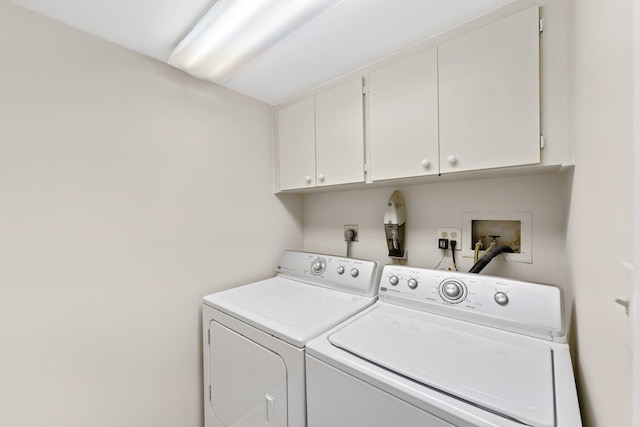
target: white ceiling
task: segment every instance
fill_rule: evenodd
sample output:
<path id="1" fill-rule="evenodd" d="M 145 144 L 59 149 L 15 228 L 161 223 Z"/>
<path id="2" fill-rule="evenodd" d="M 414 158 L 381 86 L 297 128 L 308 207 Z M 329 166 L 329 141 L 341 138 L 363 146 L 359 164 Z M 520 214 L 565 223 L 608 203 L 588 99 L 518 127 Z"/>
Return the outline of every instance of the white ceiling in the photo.
<path id="1" fill-rule="evenodd" d="M 345 0 L 344 2 L 287 39 L 226 81 L 219 84 L 270 104 L 277 104 L 303 92 L 381 58 L 395 51 L 418 42 L 514 0 Z M 166 63 L 172 51 L 182 38 L 215 1 L 211 0 L 13 0 L 19 5 L 106 40 Z"/>

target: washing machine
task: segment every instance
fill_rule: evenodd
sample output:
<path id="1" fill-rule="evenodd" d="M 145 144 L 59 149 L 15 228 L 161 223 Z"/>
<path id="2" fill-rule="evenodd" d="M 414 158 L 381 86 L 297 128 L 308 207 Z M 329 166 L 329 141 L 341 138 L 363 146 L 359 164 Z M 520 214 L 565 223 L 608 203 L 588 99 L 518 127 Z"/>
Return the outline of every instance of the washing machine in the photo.
<path id="1" fill-rule="evenodd" d="M 557 287 L 473 274 L 419 269 L 403 266 L 385 266 L 381 277 L 378 301 L 367 309 L 308 343 L 306 356 L 308 413 L 308 427 L 411 427 L 478 426 L 523 427 L 577 427 L 582 426 L 569 348 L 566 340 L 562 291 Z"/>
<path id="2" fill-rule="evenodd" d="M 280 258 L 275 277 L 205 296 L 203 307 L 204 401 L 205 427 L 306 427 L 305 368 L 305 345 L 311 339 L 373 304 L 376 299 L 380 272 L 375 262 L 327 255 L 290 251 L 285 251 Z"/>

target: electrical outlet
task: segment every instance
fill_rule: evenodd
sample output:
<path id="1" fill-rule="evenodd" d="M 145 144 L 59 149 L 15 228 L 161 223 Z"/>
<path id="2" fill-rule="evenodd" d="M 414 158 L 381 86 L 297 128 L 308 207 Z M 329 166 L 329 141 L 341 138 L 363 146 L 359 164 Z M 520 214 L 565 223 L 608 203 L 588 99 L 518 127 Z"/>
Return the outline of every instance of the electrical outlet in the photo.
<path id="1" fill-rule="evenodd" d="M 344 233 L 345 241 L 347 241 L 358 242 L 358 225 L 356 224 L 345 224 L 344 227 Z M 347 236 L 349 235 L 348 233 L 349 229 L 353 231 L 353 235 L 351 239 L 349 240 Z"/>
<path id="2" fill-rule="evenodd" d="M 461 239 L 461 228 L 443 227 L 439 227 L 438 230 L 437 241 L 438 239 L 438 247 L 442 250 L 440 239 L 445 239 L 449 242 L 448 247 L 451 247 L 450 242 L 451 240 L 455 240 L 457 243 L 455 250 L 459 251 L 462 250 Z"/>

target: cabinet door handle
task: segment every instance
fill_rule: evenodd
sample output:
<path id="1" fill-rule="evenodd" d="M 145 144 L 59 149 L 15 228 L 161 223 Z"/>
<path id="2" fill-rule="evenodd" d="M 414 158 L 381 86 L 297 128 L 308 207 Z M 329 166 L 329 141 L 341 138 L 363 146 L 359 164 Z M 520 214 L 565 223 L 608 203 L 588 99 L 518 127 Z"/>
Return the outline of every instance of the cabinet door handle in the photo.
<path id="1" fill-rule="evenodd" d="M 428 170 L 431 165 L 431 164 L 430 160 L 426 159 L 423 159 L 421 163 L 424 168 Z"/>
<path id="2" fill-rule="evenodd" d="M 306 176 L 305 179 L 306 183 L 309 184 L 310 184 L 312 180 L 310 176 Z"/>
<path id="3" fill-rule="evenodd" d="M 320 174 L 319 176 L 318 174 L 318 179 L 322 182 L 324 182 L 325 178 L 326 177 L 322 174 Z"/>
<path id="4" fill-rule="evenodd" d="M 447 159 L 448 163 L 452 165 L 455 165 L 457 163 L 458 159 L 453 155 L 449 155 Z"/>

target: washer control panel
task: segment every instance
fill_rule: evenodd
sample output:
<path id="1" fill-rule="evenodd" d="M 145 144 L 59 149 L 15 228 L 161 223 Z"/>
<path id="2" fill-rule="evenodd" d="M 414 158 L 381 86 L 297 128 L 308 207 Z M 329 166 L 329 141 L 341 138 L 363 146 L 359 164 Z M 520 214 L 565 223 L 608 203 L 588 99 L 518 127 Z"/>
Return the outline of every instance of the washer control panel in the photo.
<path id="1" fill-rule="evenodd" d="M 376 263 L 372 261 L 321 254 L 291 251 L 285 251 L 282 256 L 276 274 L 316 285 L 366 296 L 373 296 L 377 294 L 380 272 Z"/>
<path id="2" fill-rule="evenodd" d="M 564 336 L 564 315 L 561 289 L 553 286 L 517 281 L 504 278 L 457 272 L 416 268 L 398 265 L 386 265 L 382 272 L 379 290 L 379 298 L 384 302 L 392 303 L 461 319 L 517 331 L 536 331 L 535 335 L 554 336 Z"/>

